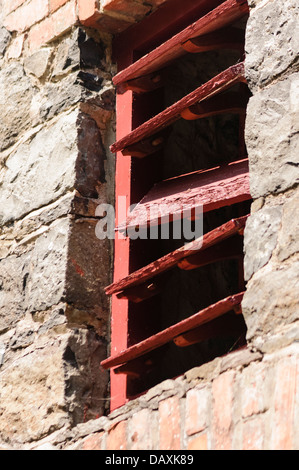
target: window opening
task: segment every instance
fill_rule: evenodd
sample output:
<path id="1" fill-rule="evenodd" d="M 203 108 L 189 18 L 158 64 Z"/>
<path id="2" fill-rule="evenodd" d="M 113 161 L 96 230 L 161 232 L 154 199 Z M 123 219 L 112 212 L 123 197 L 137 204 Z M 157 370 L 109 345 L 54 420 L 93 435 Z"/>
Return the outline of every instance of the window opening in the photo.
<path id="1" fill-rule="evenodd" d="M 184 10 L 182 6 L 174 12 L 168 6 L 160 9 L 154 18 L 144 20 L 144 36 L 124 53 L 125 38 L 134 38 L 134 27 L 117 39 L 116 56 L 120 72 L 113 78 L 117 88 L 117 140 L 110 149 L 117 154 L 116 173 L 116 195 L 126 196 L 128 205 L 137 204 L 126 219 L 115 228 L 122 236 L 115 239 L 115 275 L 113 284 L 106 287 L 106 294 L 112 296 L 112 334 L 111 355 L 100 364 L 111 371 L 111 395 L 112 409 L 167 378 L 175 377 L 194 367 L 246 344 L 246 327 L 241 310 L 241 302 L 245 288 L 243 273 L 243 233 L 250 208 L 249 173 L 244 134 L 246 107 L 250 95 L 244 73 L 244 40 L 248 6 L 245 0 L 213 1 L 209 10 L 206 2 L 198 0 L 192 11 L 188 3 L 185 15 L 190 23 L 182 29 Z M 203 233 L 194 240 L 174 236 L 178 224 L 188 217 L 194 225 L 202 213 Z M 155 22 L 160 36 L 162 21 L 155 21 L 159 14 L 168 21 L 169 37 L 152 49 L 147 49 L 149 44 L 155 44 Z M 162 237 L 166 223 L 170 237 Z M 182 207 L 190 208 L 186 217 Z M 154 226 L 155 237 L 150 236 Z M 129 236 L 137 232 L 139 237 Z M 139 32 L 142 24 L 135 28 Z"/>

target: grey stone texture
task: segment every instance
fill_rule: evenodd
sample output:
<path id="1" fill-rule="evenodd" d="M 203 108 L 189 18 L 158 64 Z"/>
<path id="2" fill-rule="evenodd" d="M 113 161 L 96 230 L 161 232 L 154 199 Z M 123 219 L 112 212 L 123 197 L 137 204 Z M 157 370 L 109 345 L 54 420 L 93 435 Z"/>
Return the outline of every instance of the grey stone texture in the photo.
<path id="1" fill-rule="evenodd" d="M 297 1 L 260 0 L 250 2 L 251 11 L 246 32 L 246 76 L 253 95 L 248 104 L 245 134 L 249 160 L 251 193 L 253 198 L 252 212 L 245 229 L 244 240 L 245 255 L 244 264 L 245 278 L 248 282 L 242 305 L 243 312 L 248 329 L 247 340 L 261 350 L 278 349 L 283 343 L 279 338 L 279 332 L 296 324 L 298 317 L 299 268 L 298 263 L 298 227 L 299 139 L 299 79 L 298 68 L 299 46 L 298 20 L 299 6 Z M 284 342 L 288 336 L 283 334 Z"/>
<path id="2" fill-rule="evenodd" d="M 0 57 L 4 55 L 6 49 L 11 39 L 11 35 L 6 29 L 6 28 L 0 26 Z"/>
<path id="3" fill-rule="evenodd" d="M 1 117 L 0 126 L 0 133 L 1 137 L 0 144 L 0 151 L 15 143 L 19 134 L 23 131 L 28 129 L 31 125 L 30 112 L 31 103 L 37 90 L 33 84 L 29 77 L 27 77 L 21 64 L 16 62 L 11 62 L 6 65 L 1 67 L 0 72 L 0 113 Z"/>
<path id="4" fill-rule="evenodd" d="M 279 262 L 283 262 L 293 255 L 299 252 L 299 219 L 298 215 L 299 201 L 299 192 L 297 189 L 292 195 L 285 203 L 283 208 L 282 221 L 282 226 L 279 234 L 278 243 L 277 258 Z"/>
<path id="5" fill-rule="evenodd" d="M 92 37 L 78 28 L 59 41 L 17 61 L 7 59 L 5 52 L 9 37 L 1 30 L 0 45 L 5 55 L 1 58 L 0 81 L 0 135 L 0 339 L 1 351 L 0 362 L 1 374 L 0 441 L 22 446 L 27 442 L 42 439 L 45 435 L 104 414 L 107 409 L 108 372 L 99 371 L 99 364 L 107 355 L 107 339 L 109 308 L 109 299 L 104 293 L 104 287 L 110 283 L 111 251 L 110 241 L 96 238 L 95 230 L 98 220 L 95 215 L 97 206 L 108 199 L 107 176 L 111 171 L 107 162 L 107 144 L 103 131 L 113 118 L 115 96 L 111 84 L 109 57 L 101 39 Z"/>
<path id="6" fill-rule="evenodd" d="M 299 74 L 295 73 L 283 80 L 277 82 L 257 93 L 250 99 L 247 110 L 246 129 L 246 142 L 249 156 L 250 174 L 250 190 L 254 199 L 271 194 L 275 194 L 291 188 L 299 182 L 299 141 L 298 137 L 299 129 Z"/>
<path id="7" fill-rule="evenodd" d="M 76 123 L 78 116 L 78 110 L 60 117 L 56 122 L 46 128 L 42 128 L 33 136 L 17 147 L 5 161 L 5 166 L 2 170 L 2 180 L 0 200 L 0 218 L 1 226 L 9 221 L 18 219 L 38 208 L 46 205 L 63 195 L 68 190 L 73 188 L 75 184 L 75 164 L 77 157 L 77 134 Z"/>
<path id="8" fill-rule="evenodd" d="M 256 337 L 265 335 L 276 332 L 283 325 L 293 323 L 299 319 L 299 299 L 297 294 L 299 290 L 299 261 L 295 259 L 292 263 L 280 265 L 269 263 L 263 268 L 259 270 L 247 285 L 246 292 L 243 299 L 242 306 L 243 313 L 246 323 L 248 329 L 246 338 L 250 341 Z"/>
<path id="9" fill-rule="evenodd" d="M 289 74 L 294 69 L 298 68 L 299 64 L 298 60 L 299 46 L 299 6 L 297 0 L 267 0 L 269 1 L 252 2 L 256 8 L 252 8 L 250 12 L 250 16 L 247 24 L 245 49 L 246 53 L 246 75 L 249 86 L 254 92 L 268 84 L 285 73 Z"/>
<path id="10" fill-rule="evenodd" d="M 281 224 L 282 210 L 282 206 L 276 206 L 272 207 L 265 207 L 250 216 L 246 225 L 244 235 L 244 246 L 245 252 L 244 267 L 245 265 L 244 276 L 246 281 L 250 279 L 254 273 L 267 264 L 271 257 L 277 243 L 279 229 Z"/>

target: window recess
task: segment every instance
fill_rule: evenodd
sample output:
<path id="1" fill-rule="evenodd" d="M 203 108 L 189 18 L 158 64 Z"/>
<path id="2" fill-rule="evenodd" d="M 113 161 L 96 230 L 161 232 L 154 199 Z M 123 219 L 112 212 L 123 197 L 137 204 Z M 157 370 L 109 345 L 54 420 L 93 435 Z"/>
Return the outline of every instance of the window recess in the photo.
<path id="1" fill-rule="evenodd" d="M 243 273 L 243 232 L 250 209 L 249 169 L 244 136 L 244 126 L 247 102 L 250 96 L 244 73 L 244 41 L 248 7 L 245 0 L 210 1 L 200 0 L 184 5 L 176 0 L 171 0 L 150 17 L 116 38 L 115 54 L 119 70 L 113 81 L 117 87 L 117 139 L 110 149 L 116 153 L 116 204 L 118 196 L 125 197 L 127 205 L 136 204 L 128 216 L 116 225 L 114 281 L 105 291 L 112 296 L 111 355 L 100 364 L 111 371 L 111 410 L 164 379 L 175 377 L 194 367 L 246 344 L 246 326 L 242 314 L 241 303 L 245 288 Z M 188 241 L 182 231 L 180 237 L 174 236 L 176 224 L 188 220 L 193 228 L 200 218 L 203 233 Z M 150 49 L 163 36 L 163 42 Z"/>

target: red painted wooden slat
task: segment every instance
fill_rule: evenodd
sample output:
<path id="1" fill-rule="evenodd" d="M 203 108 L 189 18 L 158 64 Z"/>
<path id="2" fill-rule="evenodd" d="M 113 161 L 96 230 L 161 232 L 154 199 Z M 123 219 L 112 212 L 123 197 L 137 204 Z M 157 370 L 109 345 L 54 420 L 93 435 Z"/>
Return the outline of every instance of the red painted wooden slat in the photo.
<path id="1" fill-rule="evenodd" d="M 172 268 L 182 261 L 191 257 L 196 253 L 201 252 L 209 248 L 226 239 L 231 237 L 239 232 L 243 232 L 248 215 L 239 218 L 233 219 L 205 234 L 201 237 L 185 245 L 138 270 L 126 277 L 112 284 L 105 289 L 106 294 L 109 295 L 119 292 L 131 287 L 137 286 L 168 270 Z"/>
<path id="2" fill-rule="evenodd" d="M 244 335 L 244 331 L 246 331 L 244 319 L 240 314 L 242 313 L 240 311 L 238 315 L 229 315 L 223 316 L 192 330 L 182 334 L 183 335 L 178 336 L 173 340 L 176 346 L 184 348 L 189 346 L 211 338 L 222 337 L 229 335 L 231 336 Z"/>
<path id="3" fill-rule="evenodd" d="M 239 0 L 228 0 L 195 22 L 149 53 L 115 76 L 113 80 L 114 84 L 118 85 L 132 79 L 151 73 L 164 67 L 168 64 L 187 52 L 182 45 L 190 39 L 207 34 L 227 26 L 242 18 L 248 11 L 248 6 L 246 1 L 242 2 Z"/>
<path id="4" fill-rule="evenodd" d="M 197 171 L 186 175 L 169 179 L 155 185 L 132 211 L 124 222 L 117 227 L 117 230 L 123 231 L 137 227 L 141 228 L 166 223 L 171 219 L 176 220 L 181 218 L 193 210 L 202 208 L 203 213 L 250 199 L 248 159 L 236 161 L 210 169 Z"/>
<path id="5" fill-rule="evenodd" d="M 242 51 L 244 50 L 245 34 L 245 30 L 237 28 L 228 27 L 199 37 L 188 40 L 186 43 L 182 44 L 182 47 L 188 52 L 193 53 L 197 53 L 221 49 L 234 49 Z"/>
<path id="6" fill-rule="evenodd" d="M 141 356 L 168 343 L 178 336 L 190 330 L 208 322 L 234 309 L 235 306 L 240 305 L 244 294 L 244 292 L 227 297 L 193 315 L 170 327 L 128 348 L 117 355 L 111 357 L 101 362 L 101 366 L 106 369 L 114 367 Z"/>
<path id="7" fill-rule="evenodd" d="M 225 90 L 240 82 L 246 83 L 245 74 L 244 63 L 242 62 L 228 68 L 174 104 L 144 123 L 124 137 L 113 144 L 110 148 L 112 152 L 121 151 L 125 148 L 131 145 L 155 134 L 179 119 L 182 112 L 192 106 Z"/>
<path id="8" fill-rule="evenodd" d="M 142 51 L 138 58 L 148 52 L 152 50 L 188 26 L 198 18 L 203 16 L 221 4 L 226 0 L 183 0 L 169 0 L 161 5 L 155 12 L 144 18 L 141 22 L 137 22 L 129 28 L 115 36 L 113 43 L 113 51 L 116 58 L 122 57 L 128 50 Z M 122 65 L 121 69 L 126 68 Z"/>

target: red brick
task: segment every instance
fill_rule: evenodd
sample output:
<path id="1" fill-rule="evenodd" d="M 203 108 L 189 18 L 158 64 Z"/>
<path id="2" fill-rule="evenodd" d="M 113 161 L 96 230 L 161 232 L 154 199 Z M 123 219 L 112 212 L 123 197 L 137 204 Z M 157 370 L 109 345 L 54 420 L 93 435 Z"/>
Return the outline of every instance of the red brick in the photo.
<path id="1" fill-rule="evenodd" d="M 160 430 L 159 428 L 160 440 L 160 450 L 181 450 L 181 441 L 180 436 L 181 430 L 180 409 L 179 407 L 180 405 L 178 397 L 172 397 L 162 401 L 159 405 L 159 422 Z"/>
<path id="2" fill-rule="evenodd" d="M 186 408 L 185 429 L 188 436 L 192 435 L 201 431 L 205 429 L 207 425 L 208 411 L 208 401 L 209 393 L 207 389 L 193 389 L 188 392 L 186 398 Z"/>
<path id="3" fill-rule="evenodd" d="M 243 446 L 242 450 L 264 450 L 264 423 L 262 417 L 259 417 L 251 419 L 243 424 Z"/>
<path id="4" fill-rule="evenodd" d="M 151 419 L 152 415 L 151 411 L 147 409 L 144 409 L 134 414 L 130 422 L 130 442 L 131 440 L 130 450 L 148 450 L 152 449 L 152 445 L 151 432 L 153 424 Z"/>
<path id="5" fill-rule="evenodd" d="M 97 433 L 90 436 L 86 439 L 85 440 L 82 446 L 82 450 L 102 450 L 102 442 L 104 433 L 102 432 L 98 433 Z"/>
<path id="6" fill-rule="evenodd" d="M 79 21 L 87 26 L 95 26 L 97 19 L 101 16 L 99 10 L 100 9 L 98 0 L 78 0 L 78 13 Z"/>
<path id="7" fill-rule="evenodd" d="M 235 375 L 233 371 L 229 371 L 222 374 L 217 378 L 214 381 L 212 385 L 212 390 L 214 402 L 213 411 L 213 433 L 214 443 L 213 448 L 216 450 L 230 450 L 231 446 L 231 435 L 232 417 L 233 393 L 234 379 Z"/>
<path id="8" fill-rule="evenodd" d="M 16 10 L 5 17 L 4 25 L 9 31 L 13 31 L 22 32 L 28 29 L 35 24 L 47 16 L 49 12 L 48 6 L 48 2 L 41 0 L 31 0 L 30 2 L 21 6 Z"/>
<path id="9" fill-rule="evenodd" d="M 77 21 L 76 9 L 76 5 L 75 0 L 71 0 L 65 5 L 43 21 L 37 25 L 32 28 L 29 33 L 29 46 L 31 51 L 34 50 L 58 37 L 72 27 Z"/>
<path id="10" fill-rule="evenodd" d="M 124 30 L 132 24 L 132 19 L 131 21 L 123 16 L 110 16 L 102 11 L 102 8 L 100 11 L 99 0 L 78 0 L 78 15 L 80 23 L 85 26 L 94 28 L 103 31 L 115 34 L 120 32 Z"/>
<path id="11" fill-rule="evenodd" d="M 50 0 L 49 4 L 50 8 L 50 13 L 52 13 L 58 9 L 66 3 L 67 3 L 68 0 Z"/>
<path id="12" fill-rule="evenodd" d="M 139 20 L 148 13 L 151 9 L 151 5 L 145 5 L 141 2 L 129 0 L 102 0 L 101 5 L 104 12 L 107 11 L 113 12 L 115 14 L 120 14 L 128 17 L 132 19 L 132 21 Z"/>
<path id="13" fill-rule="evenodd" d="M 126 450 L 127 448 L 127 437 L 126 439 L 127 422 L 125 421 L 121 421 L 112 429 L 110 431 L 107 438 L 107 450 Z"/>
<path id="14" fill-rule="evenodd" d="M 298 368 L 294 359 L 290 358 L 287 358 L 280 361 L 277 368 L 276 382 L 274 398 L 275 398 L 275 409 L 274 424 L 272 433 L 273 441 L 273 450 L 292 450 L 293 448 L 294 418 L 296 389 L 296 384 L 298 377 Z"/>
<path id="15" fill-rule="evenodd" d="M 201 434 L 201 435 L 197 437 L 192 439 L 188 444 L 188 450 L 208 450 L 208 443 L 207 434 Z"/>
<path id="16" fill-rule="evenodd" d="M 244 370 L 243 375 L 242 388 L 243 386 L 242 403 L 242 416 L 246 418 L 264 411 L 265 407 L 264 399 L 265 391 L 265 372 L 263 368 L 262 370 L 259 364 L 258 365 L 254 365 Z"/>
<path id="17" fill-rule="evenodd" d="M 3 10 L 4 16 L 5 16 L 10 13 L 23 4 L 26 0 L 4 0 L 3 3 Z"/>

